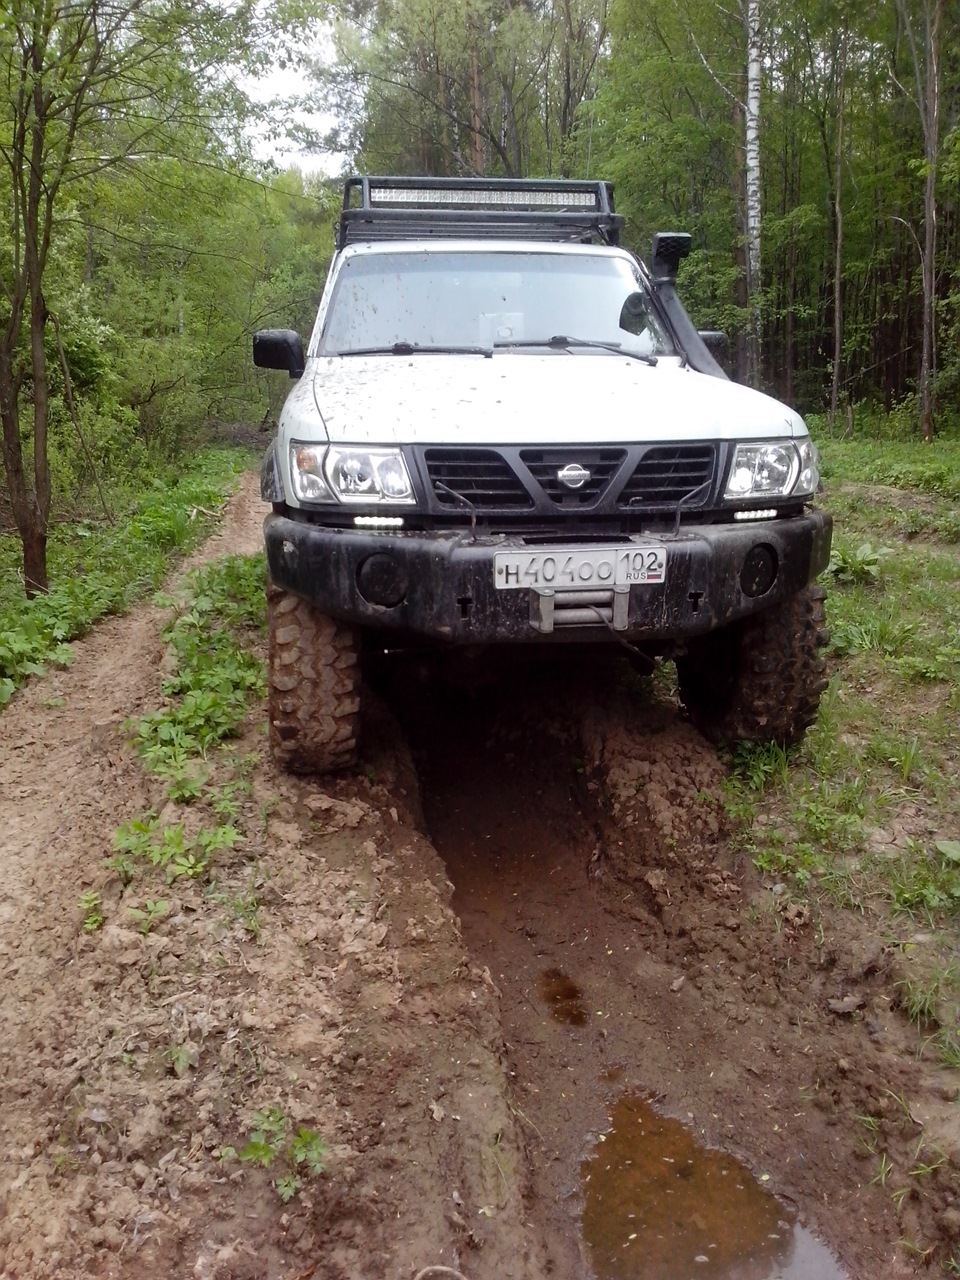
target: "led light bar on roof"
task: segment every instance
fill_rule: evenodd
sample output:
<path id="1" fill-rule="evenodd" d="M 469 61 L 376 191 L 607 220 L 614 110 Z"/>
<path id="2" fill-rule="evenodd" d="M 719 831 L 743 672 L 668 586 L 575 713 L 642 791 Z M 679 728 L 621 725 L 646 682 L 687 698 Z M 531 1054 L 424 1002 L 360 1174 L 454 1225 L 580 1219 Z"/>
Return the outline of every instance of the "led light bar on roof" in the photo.
<path id="1" fill-rule="evenodd" d="M 525 239 L 561 242 L 618 244 L 625 218 L 615 212 L 612 183 L 594 180 L 541 179 L 399 177 L 379 175 L 347 177 L 336 242 L 338 251 L 355 242 L 437 239 Z"/>
<path id="2" fill-rule="evenodd" d="M 597 209 L 597 198 L 592 192 L 573 191 L 507 190 L 472 188 L 411 189 L 370 187 L 370 204 L 385 205 L 452 206 L 465 205 L 483 207 L 580 208 Z"/>

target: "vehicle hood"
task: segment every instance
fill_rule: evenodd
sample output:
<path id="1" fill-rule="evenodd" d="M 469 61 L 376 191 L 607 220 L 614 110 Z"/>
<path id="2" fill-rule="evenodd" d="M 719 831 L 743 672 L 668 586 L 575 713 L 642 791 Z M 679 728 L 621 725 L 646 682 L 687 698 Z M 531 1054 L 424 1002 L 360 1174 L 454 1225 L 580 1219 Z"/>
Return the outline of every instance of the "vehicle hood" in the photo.
<path id="1" fill-rule="evenodd" d="M 548 444 L 666 440 L 738 439 L 806 434 L 802 418 L 775 399 L 735 383 L 699 373 L 673 359 L 661 359 L 655 368 L 637 359 L 604 353 L 497 353 L 492 358 L 470 355 L 437 355 L 313 358 L 289 398 L 280 422 L 287 437 L 339 443 L 396 444 Z"/>

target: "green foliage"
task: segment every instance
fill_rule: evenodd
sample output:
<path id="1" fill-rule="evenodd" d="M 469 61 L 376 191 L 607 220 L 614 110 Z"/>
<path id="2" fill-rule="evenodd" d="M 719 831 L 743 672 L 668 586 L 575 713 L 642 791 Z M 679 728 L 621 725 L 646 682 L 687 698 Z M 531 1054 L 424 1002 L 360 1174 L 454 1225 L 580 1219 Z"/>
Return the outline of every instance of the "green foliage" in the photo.
<path id="1" fill-rule="evenodd" d="M 234 848 L 241 838 L 240 832 L 233 826 L 202 828 L 193 836 L 187 835 L 182 824 L 161 825 L 155 815 L 149 814 L 122 823 L 113 836 L 114 857 L 106 864 L 119 872 L 123 880 L 130 881 L 138 862 L 164 870 L 168 883 L 181 876 L 193 879 L 207 874 L 215 853 Z"/>
<path id="2" fill-rule="evenodd" d="M 252 884 L 247 892 L 233 893 L 218 891 L 211 893 L 212 900 L 224 906 L 254 940 L 259 941 L 261 934 L 261 924 L 259 918 L 260 903 Z"/>
<path id="3" fill-rule="evenodd" d="M 935 978 L 931 981 L 920 982 L 908 978 L 897 983 L 897 996 L 899 1005 L 910 1020 L 921 1026 L 936 1020 L 939 1005 L 940 991 L 939 979 Z"/>
<path id="4" fill-rule="evenodd" d="M 876 548 L 868 541 L 854 549 L 837 542 L 833 544 L 831 556 L 827 571 L 841 584 L 858 583 L 877 583 L 880 579 L 881 563 L 883 558 L 892 554 L 892 549 L 888 547 Z"/>
<path id="5" fill-rule="evenodd" d="M 762 792 L 772 783 L 776 785 L 784 785 L 788 782 L 790 752 L 776 743 L 760 744 L 745 742 L 737 745 L 732 754 L 732 766 L 735 776 L 741 779 L 751 791 Z"/>
<path id="6" fill-rule="evenodd" d="M 137 924 L 141 933 L 145 935 L 149 933 L 156 924 L 166 916 L 170 905 L 166 899 L 152 900 L 154 899 L 146 899 L 142 908 L 129 907 L 128 912 Z"/>
<path id="7" fill-rule="evenodd" d="M 956 915 L 960 910 L 960 864 L 950 851 L 951 842 L 940 842 L 948 846 L 948 853 L 944 854 L 937 845 L 937 856 L 926 855 L 916 848 L 892 862 L 887 870 L 890 897 L 896 909 L 913 915 L 917 914 L 929 920 L 943 914 Z"/>
<path id="8" fill-rule="evenodd" d="M 28 676 L 42 674 L 46 664 L 68 665 L 72 655 L 66 642 L 83 635 L 99 618 L 119 612 L 161 582 L 174 558 L 193 548 L 207 533 L 231 482 L 247 460 L 236 450 L 208 450 L 191 459 L 178 476 L 158 474 L 134 497 L 128 498 L 126 511 L 112 524 L 98 524 L 87 520 L 57 528 L 51 547 L 52 587 L 48 593 L 25 601 L 13 570 L 18 553 L 12 538 L 0 538 L 0 569 L 10 571 L 0 575 L 0 705 Z"/>
<path id="9" fill-rule="evenodd" d="M 238 1150 L 227 1148 L 220 1152 L 223 1158 L 235 1157 L 243 1163 L 254 1164 L 266 1169 L 276 1164 L 282 1165 L 284 1171 L 275 1178 L 273 1184 L 282 1202 L 287 1203 L 303 1187 L 303 1178 L 308 1175 L 318 1176 L 322 1173 L 327 1147 L 317 1131 L 302 1127 L 291 1133 L 289 1120 L 279 1106 L 272 1105 L 254 1114 L 253 1123 L 245 1144 Z"/>
<path id="10" fill-rule="evenodd" d="M 82 927 L 85 932 L 97 932 L 102 926 L 105 919 L 102 909 L 102 895 L 96 890 L 86 890 L 80 895 L 79 902 L 80 909 L 84 912 Z"/>
<path id="11" fill-rule="evenodd" d="M 835 595 L 830 597 L 828 604 L 832 652 L 843 655 L 873 652 L 888 656 L 905 653 L 916 639 L 918 627 L 916 622 L 897 617 L 889 601 L 882 601 L 875 605 L 866 601 L 860 596 L 848 599 Z"/>
<path id="12" fill-rule="evenodd" d="M 198 570 L 191 581 L 191 593 L 174 620 L 164 629 L 164 637 L 176 656 L 177 671 L 162 682 L 167 704 L 141 718 L 135 727 L 135 739 L 147 766 L 170 777 L 174 788 L 192 790 L 187 760 L 195 756 L 205 756 L 209 748 L 236 734 L 246 712 L 248 697 L 261 695 L 265 688 L 262 662 L 238 639 L 238 631 L 263 626 L 265 612 L 263 588 L 264 570 L 262 555 L 229 557 Z"/>

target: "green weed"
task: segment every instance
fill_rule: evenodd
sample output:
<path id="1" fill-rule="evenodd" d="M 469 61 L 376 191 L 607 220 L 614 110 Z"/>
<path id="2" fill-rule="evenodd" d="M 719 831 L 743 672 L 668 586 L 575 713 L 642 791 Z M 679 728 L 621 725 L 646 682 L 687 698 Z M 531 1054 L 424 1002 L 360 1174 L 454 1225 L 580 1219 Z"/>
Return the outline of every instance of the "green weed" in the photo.
<path id="1" fill-rule="evenodd" d="M 253 1126 L 244 1145 L 238 1150 L 228 1147 L 221 1150 L 221 1159 L 236 1158 L 243 1163 L 251 1163 L 267 1169 L 276 1164 L 282 1165 L 282 1171 L 272 1181 L 281 1200 L 286 1204 L 302 1188 L 304 1177 L 308 1175 L 318 1176 L 323 1170 L 327 1147 L 317 1131 L 301 1127 L 291 1134 L 289 1121 L 280 1107 L 273 1105 L 254 1114 Z"/>
<path id="2" fill-rule="evenodd" d="M 888 656 L 898 655 L 912 642 L 917 630 L 916 624 L 899 620 L 894 620 L 882 614 L 868 614 L 858 611 L 856 618 L 840 619 L 831 623 L 831 653 L 844 656 L 873 652 Z"/>
<path id="3" fill-rule="evenodd" d="M 904 979 L 896 984 L 898 1004 L 910 1021 L 922 1026 L 937 1020 L 940 995 L 940 980 L 935 978 L 924 982 L 913 979 Z"/>
<path id="4" fill-rule="evenodd" d="M 105 919 L 102 909 L 102 897 L 99 892 L 91 889 L 83 892 L 79 899 L 79 906 L 84 915 L 82 927 L 85 932 L 95 932 L 101 928 Z"/>
<path id="5" fill-rule="evenodd" d="M 233 848 L 242 837 L 234 826 L 222 825 L 211 829 L 203 828 L 190 838 L 181 824 L 160 825 L 155 815 L 149 814 L 125 823 L 114 833 L 115 856 L 107 861 L 108 866 L 119 871 L 123 880 L 128 884 L 137 862 L 145 862 L 164 871 L 169 883 L 180 876 L 196 878 L 206 873 L 216 852 Z"/>
<path id="6" fill-rule="evenodd" d="M 944 1066 L 956 1071 L 960 1071 L 960 1032 L 943 1029 L 938 1037 L 937 1044 L 940 1061 Z"/>
<path id="7" fill-rule="evenodd" d="M 954 858 L 943 854 L 938 847 L 939 858 L 924 855 L 921 849 L 912 849 L 888 865 L 887 872 L 890 898 L 897 910 L 912 914 L 920 914 L 932 920 L 938 913 L 952 913 L 960 910 L 960 868 Z M 949 848 L 952 842 L 940 842 Z"/>
<path id="8" fill-rule="evenodd" d="M 932 653 L 924 654 L 908 655 L 897 660 L 896 669 L 908 680 L 935 682 L 956 681 L 960 668 L 960 648 L 953 644 L 937 645 Z"/>
<path id="9" fill-rule="evenodd" d="M 211 790 L 206 797 L 206 802 L 213 811 L 217 818 L 223 822 L 234 821 L 239 817 L 241 809 L 240 797 L 249 795 L 252 790 L 250 782 L 240 777 Z"/>
<path id="10" fill-rule="evenodd" d="M 775 743 L 760 744 L 745 742 L 737 745 L 733 752 L 731 761 L 733 773 L 752 791 L 761 792 L 771 785 L 786 785 L 789 775 L 790 754 L 788 750 Z"/>
<path id="11" fill-rule="evenodd" d="M 870 1181 L 872 1185 L 879 1185 L 884 1188 L 894 1168 L 892 1163 L 884 1151 L 880 1156 L 879 1166 L 876 1174 Z"/>
<path id="12" fill-rule="evenodd" d="M 221 891 L 211 894 L 212 900 L 226 908 L 254 940 L 259 941 L 261 934 L 259 915 L 260 902 L 252 885 L 249 890 L 243 893 L 231 894 Z"/>
<path id="13" fill-rule="evenodd" d="M 161 582 L 174 559 L 199 543 L 206 535 L 234 476 L 247 464 L 247 457 L 238 450 L 208 450 L 194 456 L 169 484 L 168 477 L 127 499 L 114 523 L 101 525 L 94 522 L 58 523 L 52 527 L 48 551 L 51 587 L 47 593 L 27 601 L 17 575 L 14 539 L 0 537 L 0 679 L 0 707 L 30 675 L 43 675 L 47 665 L 68 666 L 73 656 L 67 642 L 84 634 L 99 618 L 122 611 Z"/>
<path id="14" fill-rule="evenodd" d="M 834 543 L 827 571 L 838 582 L 844 584 L 870 584 L 880 581 L 882 560 L 894 553 L 890 547 L 875 548 L 870 541 L 866 541 L 854 549 L 841 543 Z"/>
<path id="15" fill-rule="evenodd" d="M 176 657 L 177 671 L 162 682 L 167 704 L 145 716 L 132 726 L 136 743 L 148 769 L 170 776 L 176 787 L 190 786 L 189 759 L 206 756 L 209 749 L 237 733 L 246 712 L 248 698 L 265 693 L 264 665 L 242 642 L 236 629 L 262 627 L 265 615 L 263 587 L 264 571 L 262 555 L 228 557 L 198 570 L 191 580 L 191 594 L 174 620 L 164 629 L 164 637 Z"/>
<path id="16" fill-rule="evenodd" d="M 190 1071 L 199 1065 L 199 1051 L 194 1047 L 187 1044 L 172 1044 L 167 1051 L 167 1056 L 173 1073 L 179 1078 L 185 1077 Z"/>
<path id="17" fill-rule="evenodd" d="M 164 899 L 155 900 L 147 899 L 142 908 L 129 907 L 128 912 L 137 924 L 141 933 L 145 935 L 149 933 L 156 924 L 165 917 L 169 909 L 169 902 Z"/>

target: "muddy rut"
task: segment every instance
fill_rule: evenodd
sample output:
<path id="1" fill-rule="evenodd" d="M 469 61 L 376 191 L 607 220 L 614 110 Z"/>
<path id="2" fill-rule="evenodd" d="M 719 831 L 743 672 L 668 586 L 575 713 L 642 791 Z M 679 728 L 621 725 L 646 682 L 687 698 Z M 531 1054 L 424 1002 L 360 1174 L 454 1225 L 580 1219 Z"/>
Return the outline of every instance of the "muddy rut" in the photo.
<path id="1" fill-rule="evenodd" d="M 119 881 L 104 866 L 117 825 L 149 811 L 165 823 L 198 821 L 140 769 L 122 725 L 160 700 L 163 610 L 145 605 L 77 643 L 75 664 L 20 691 L 0 720 L 0 954 L 3 1109 L 0 1113 L 0 1275 L 15 1277 L 393 1278 L 407 1280 L 441 1266 L 474 1280 L 588 1280 L 597 1273 L 582 1227 L 587 1180 L 612 1116 L 630 1099 L 653 1100 L 658 1114 L 680 1119 L 695 1142 L 737 1158 L 779 1196 L 784 1215 L 824 1241 L 852 1280 L 914 1275 L 902 1238 L 928 1242 L 939 1258 L 960 1225 L 955 1084 L 912 1058 L 909 1030 L 892 1002 L 889 952 L 870 918 L 803 912 L 738 856 L 725 828 L 721 763 L 680 716 L 668 689 L 639 680 L 620 659 L 500 670 L 482 686 L 453 683 L 424 662 L 399 659 L 376 667 L 360 771 L 320 783 L 278 776 L 266 758 L 261 706 L 213 775 L 223 782 L 244 764 L 239 847 L 220 856 L 207 882 Z M 233 1159 L 265 1107 L 324 1136 L 325 1167 L 284 1204 L 275 1190 L 278 1171 Z M 925 1196 L 894 1206 L 861 1142 L 864 1115 L 905 1151 L 935 1132 L 944 1155 Z M 203 557 L 257 549 L 262 511 L 249 477 Z M 89 888 L 103 895 L 104 927 L 84 933 L 78 897 Z M 135 927 L 131 912 L 163 894 L 169 909 L 148 934 Z M 830 1010 L 849 996 L 850 1017 Z"/>

